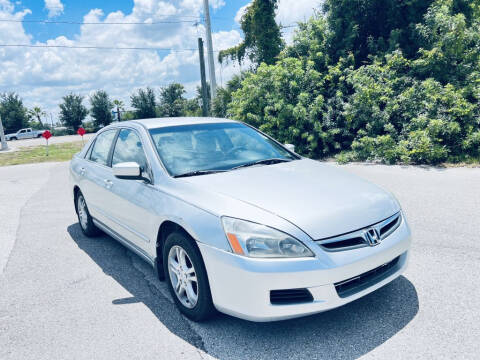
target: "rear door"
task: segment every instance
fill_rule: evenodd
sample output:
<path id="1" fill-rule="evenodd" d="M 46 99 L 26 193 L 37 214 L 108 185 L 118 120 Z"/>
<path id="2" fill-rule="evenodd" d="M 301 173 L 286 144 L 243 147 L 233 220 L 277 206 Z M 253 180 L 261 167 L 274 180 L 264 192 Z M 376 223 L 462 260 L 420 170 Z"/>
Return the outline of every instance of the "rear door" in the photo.
<path id="1" fill-rule="evenodd" d="M 112 145 L 117 134 L 118 129 L 112 129 L 104 131 L 98 135 L 88 152 L 79 172 L 82 178 L 80 181 L 80 188 L 85 197 L 88 208 L 92 217 L 110 227 L 112 224 L 112 219 L 111 210 L 108 201 L 109 188 L 112 183 L 113 177 L 111 166 L 111 157 Z"/>

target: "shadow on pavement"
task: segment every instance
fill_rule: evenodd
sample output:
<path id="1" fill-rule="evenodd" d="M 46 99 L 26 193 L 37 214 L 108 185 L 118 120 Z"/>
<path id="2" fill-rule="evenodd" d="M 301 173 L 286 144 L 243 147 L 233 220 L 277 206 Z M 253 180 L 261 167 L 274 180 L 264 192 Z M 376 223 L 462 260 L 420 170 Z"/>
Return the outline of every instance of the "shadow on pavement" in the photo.
<path id="1" fill-rule="evenodd" d="M 68 227 L 69 234 L 81 249 L 92 258 L 105 273 L 110 276 L 133 295 L 122 299 L 112 299 L 112 306 L 125 306 L 129 304 L 143 302 L 150 310 L 172 333 L 216 358 L 223 359 L 329 359 L 355 359 L 367 353 L 391 338 L 411 321 L 417 313 L 419 308 L 417 293 L 413 284 L 403 276 L 371 294 L 340 308 L 308 317 L 272 323 L 254 323 L 220 314 L 206 323 L 195 324 L 184 318 L 166 294 L 166 285 L 155 278 L 153 269 L 110 237 L 105 236 L 94 239 L 85 238 L 77 224 L 73 224 Z M 141 270 L 132 264 L 132 259 L 141 266 Z M 148 337 L 148 329 L 142 334 Z"/>

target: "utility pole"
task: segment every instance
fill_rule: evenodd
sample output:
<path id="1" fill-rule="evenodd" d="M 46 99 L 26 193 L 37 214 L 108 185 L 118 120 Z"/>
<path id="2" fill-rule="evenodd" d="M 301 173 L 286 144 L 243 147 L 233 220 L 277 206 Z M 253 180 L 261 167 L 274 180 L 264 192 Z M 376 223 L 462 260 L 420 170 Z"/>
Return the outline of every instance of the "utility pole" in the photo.
<path id="1" fill-rule="evenodd" d="M 4 151 L 8 150 L 8 146 L 6 142 L 5 137 L 2 120 L 0 114 L 0 136 L 1 144 L 0 151 Z"/>
<path id="2" fill-rule="evenodd" d="M 209 11 L 209 4 L 208 0 L 203 0 L 204 6 L 204 12 L 206 27 L 206 35 L 208 55 L 209 72 L 210 78 L 210 83 L 211 95 L 212 101 L 216 96 L 216 88 L 215 67 L 213 53 L 213 49 L 211 31 L 211 25 Z"/>
<path id="3" fill-rule="evenodd" d="M 202 115 L 203 117 L 207 117 L 209 112 L 208 103 L 208 97 L 206 79 L 205 68 L 204 55 L 203 46 L 203 42 L 202 38 L 198 38 L 198 46 L 199 50 L 200 66 L 201 79 L 202 99 L 203 104 L 202 109 Z"/>

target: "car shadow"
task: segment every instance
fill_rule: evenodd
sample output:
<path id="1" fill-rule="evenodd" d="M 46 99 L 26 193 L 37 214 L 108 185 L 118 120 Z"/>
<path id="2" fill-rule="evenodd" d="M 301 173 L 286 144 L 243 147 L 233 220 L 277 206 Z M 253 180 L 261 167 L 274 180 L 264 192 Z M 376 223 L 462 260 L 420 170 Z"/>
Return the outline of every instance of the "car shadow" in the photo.
<path id="1" fill-rule="evenodd" d="M 418 314 L 419 304 L 416 289 L 408 279 L 402 276 L 371 294 L 337 309 L 311 316 L 285 321 L 266 323 L 256 323 L 242 320 L 221 314 L 204 323 L 194 323 L 183 317 L 172 302 L 165 283 L 157 280 L 151 267 L 134 254 L 106 235 L 95 239 L 86 238 L 82 233 L 78 224 L 71 224 L 67 230 L 71 237 L 76 243 L 107 275 L 112 277 L 130 293 L 133 297 L 112 300 L 112 306 L 124 306 L 140 302 L 146 305 L 150 310 L 172 333 L 212 356 L 219 359 L 277 359 L 281 358 L 296 359 L 355 359 L 369 352 L 385 342 L 407 325 Z"/>

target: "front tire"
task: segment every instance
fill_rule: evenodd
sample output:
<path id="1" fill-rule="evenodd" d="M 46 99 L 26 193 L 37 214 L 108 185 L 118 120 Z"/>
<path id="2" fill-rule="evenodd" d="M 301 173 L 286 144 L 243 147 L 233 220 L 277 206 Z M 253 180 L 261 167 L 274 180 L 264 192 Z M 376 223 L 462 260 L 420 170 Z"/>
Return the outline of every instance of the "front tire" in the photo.
<path id="1" fill-rule="evenodd" d="M 212 317 L 215 312 L 211 296 L 206 270 L 199 250 L 189 237 L 181 231 L 175 231 L 168 235 L 166 239 L 163 251 L 163 260 L 164 272 L 166 276 L 170 292 L 177 306 L 183 314 L 193 321 L 202 321 Z"/>
<path id="2" fill-rule="evenodd" d="M 76 199 L 76 210 L 79 223 L 81 229 L 84 235 L 88 237 L 92 237 L 97 236 L 101 233 L 99 229 L 94 225 L 93 220 L 88 210 L 86 202 L 82 193 L 79 190 Z"/>

